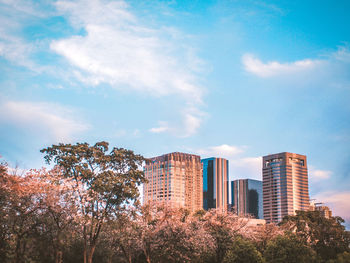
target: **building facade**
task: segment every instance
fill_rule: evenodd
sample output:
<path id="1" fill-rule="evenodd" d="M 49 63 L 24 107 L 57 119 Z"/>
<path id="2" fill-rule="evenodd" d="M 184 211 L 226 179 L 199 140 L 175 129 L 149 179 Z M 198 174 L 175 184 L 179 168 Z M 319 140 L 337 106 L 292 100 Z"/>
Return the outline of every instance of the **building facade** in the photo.
<path id="1" fill-rule="evenodd" d="M 154 202 L 161 203 L 163 202 L 175 206 L 187 208 L 191 211 L 202 209 L 203 203 L 203 196 L 202 192 L 203 182 L 203 173 L 202 164 L 199 157 L 201 156 L 176 152 L 148 159 L 144 167 L 145 178 L 149 181 L 143 185 L 143 203 Z"/>
<path id="2" fill-rule="evenodd" d="M 307 156 L 293 153 L 284 152 L 282 153 L 274 154 L 263 157 L 263 166 L 262 170 L 263 176 L 263 211 L 264 219 L 269 223 L 278 223 L 287 215 L 295 215 L 295 210 L 300 210 L 305 211 L 309 209 L 308 171 L 306 157 Z"/>
<path id="3" fill-rule="evenodd" d="M 328 219 L 332 217 L 332 212 L 328 206 L 327 206 L 322 203 L 317 203 L 313 201 L 310 201 L 310 211 L 319 211 L 321 216 Z"/>
<path id="4" fill-rule="evenodd" d="M 237 180 L 231 181 L 231 200 L 232 208 L 234 212 L 241 216 L 251 216 L 257 219 L 263 219 L 263 206 L 262 185 L 262 181 L 255 180 L 249 179 L 241 179 Z"/>
<path id="5" fill-rule="evenodd" d="M 224 210 L 222 211 L 227 211 L 228 208 L 229 196 L 228 186 L 229 182 L 229 165 L 228 160 L 221 158 L 207 158 L 200 161 L 203 163 L 203 207 L 205 210 L 218 208 Z"/>

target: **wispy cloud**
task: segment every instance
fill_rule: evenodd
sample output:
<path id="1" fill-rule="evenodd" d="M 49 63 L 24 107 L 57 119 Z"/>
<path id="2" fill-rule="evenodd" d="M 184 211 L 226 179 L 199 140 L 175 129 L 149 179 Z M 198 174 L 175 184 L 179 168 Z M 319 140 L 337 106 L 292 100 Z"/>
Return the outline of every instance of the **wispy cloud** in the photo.
<path id="1" fill-rule="evenodd" d="M 288 63 L 281 63 L 277 61 L 270 61 L 265 63 L 251 54 L 245 54 L 242 58 L 242 62 L 245 70 L 250 73 L 251 73 L 260 77 L 270 77 L 274 76 L 294 73 L 301 72 L 313 69 L 319 65 L 322 64 L 322 60 L 316 60 L 306 59 Z"/>
<path id="2" fill-rule="evenodd" d="M 41 44 L 39 40 L 36 40 L 35 42 L 27 40 L 23 35 L 23 27 L 28 24 L 29 21 L 33 21 L 44 18 L 52 14 L 48 9 L 42 10 L 43 3 L 29 0 L 0 0 L 0 56 L 14 64 L 25 67 L 35 72 L 41 72 L 46 68 L 33 61 L 32 55 L 40 49 Z"/>
<path id="3" fill-rule="evenodd" d="M 38 102 L 12 101 L 5 101 L 0 106 L 0 110 L 2 113 L 0 119 L 0 123 L 10 123 L 24 130 L 28 130 L 34 132 L 38 136 L 47 137 L 58 142 L 68 141 L 72 139 L 73 136 L 85 131 L 90 127 L 86 124 L 80 121 L 75 111 L 54 103 Z"/>
<path id="4" fill-rule="evenodd" d="M 202 102 L 204 89 L 198 84 L 197 76 L 199 59 L 194 56 L 192 48 L 185 45 L 185 36 L 175 29 L 162 27 L 158 28 L 147 27 L 128 9 L 128 5 L 122 1 L 87 1 L 83 0 L 75 2 L 59 1 L 55 4 L 62 14 L 67 16 L 74 26 L 84 29 L 86 33 L 82 35 L 77 35 L 64 39 L 55 40 L 51 44 L 51 49 L 68 60 L 77 79 L 89 85 L 96 86 L 105 82 L 118 90 L 136 91 L 156 97 L 171 96 L 177 96 L 183 98 L 184 108 L 193 109 L 200 113 L 198 109 Z M 184 124 L 187 130 L 186 136 L 194 134 L 200 126 L 202 117 L 191 110 L 181 112 Z M 151 128 L 151 132 L 160 132 L 176 130 L 176 126 L 167 128 L 161 127 Z"/>
<path id="5" fill-rule="evenodd" d="M 310 165 L 309 168 L 309 176 L 310 180 L 315 181 L 323 180 L 325 179 L 329 179 L 333 173 L 332 171 L 327 170 L 323 170 L 317 169 L 314 167 Z"/>
<path id="6" fill-rule="evenodd" d="M 204 158 L 213 157 L 225 158 L 225 159 L 229 160 L 229 166 L 230 180 L 244 179 L 249 178 L 251 179 L 262 180 L 262 157 L 242 157 L 242 156 L 247 148 L 247 146 L 242 146 L 223 144 L 221 145 L 208 147 L 199 149 L 192 151 L 200 155 Z"/>
<path id="7" fill-rule="evenodd" d="M 180 112 L 181 117 L 182 115 L 182 120 L 173 122 L 161 121 L 158 122 L 158 126 L 148 130 L 152 133 L 162 133 L 167 132 L 177 137 L 183 138 L 191 136 L 195 134 L 199 128 L 206 114 L 202 112 L 193 106 L 189 106 L 181 111 Z"/>
<path id="8" fill-rule="evenodd" d="M 213 146 L 196 150 L 196 152 L 204 157 L 220 157 L 229 159 L 243 152 L 244 152 L 244 148 L 245 147 L 232 145 L 222 144 L 223 145 Z"/>
<path id="9" fill-rule="evenodd" d="M 239 158 L 231 159 L 229 165 L 230 163 L 230 175 L 232 176 L 231 180 L 241 179 L 245 179 L 247 178 L 251 179 L 262 180 L 262 157 L 246 157 L 242 158 Z"/>
<path id="10" fill-rule="evenodd" d="M 320 54 L 321 58 L 315 59 L 310 59 L 308 58 L 291 62 L 286 62 L 272 61 L 264 62 L 252 54 L 244 54 L 242 57 L 242 64 L 245 71 L 262 78 L 269 78 L 283 76 L 293 76 L 303 74 L 307 74 L 308 77 L 316 80 L 321 79 L 330 83 L 334 86 L 335 83 L 344 82 L 348 83 L 348 74 L 339 75 L 339 74 L 348 72 L 350 61 L 350 52 L 348 46 L 339 46 L 337 51 Z"/>
<path id="11" fill-rule="evenodd" d="M 149 130 L 152 133 L 160 133 L 165 132 L 169 130 L 169 127 L 167 122 L 160 121 L 159 124 L 159 126 L 158 127 L 154 127 Z"/>

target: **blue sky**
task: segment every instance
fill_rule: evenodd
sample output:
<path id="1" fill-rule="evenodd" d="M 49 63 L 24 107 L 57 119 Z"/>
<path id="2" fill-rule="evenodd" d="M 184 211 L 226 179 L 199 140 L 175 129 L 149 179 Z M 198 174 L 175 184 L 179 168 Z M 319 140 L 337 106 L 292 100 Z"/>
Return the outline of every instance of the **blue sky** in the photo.
<path id="1" fill-rule="evenodd" d="M 39 150 L 55 143 L 108 141 L 113 146 L 129 148 L 148 157 L 175 151 L 195 153 L 205 157 L 216 156 L 230 159 L 230 179 L 247 178 L 261 179 L 261 156 L 273 153 L 288 151 L 307 155 L 308 159 L 311 197 L 327 204 L 339 215 L 350 221 L 350 94 L 350 1 L 124 1 L 28 1 L 0 0 L 0 155 L 13 166 L 17 164 L 24 169 L 43 166 L 44 162 Z"/>

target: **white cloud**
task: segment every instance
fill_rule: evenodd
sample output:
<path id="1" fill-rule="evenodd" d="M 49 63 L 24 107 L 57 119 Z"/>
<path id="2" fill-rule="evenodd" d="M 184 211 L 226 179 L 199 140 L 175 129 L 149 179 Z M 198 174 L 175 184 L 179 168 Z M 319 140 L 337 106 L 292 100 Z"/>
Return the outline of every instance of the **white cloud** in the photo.
<path id="1" fill-rule="evenodd" d="M 242 62 L 245 70 L 250 73 L 251 73 L 260 77 L 271 77 L 279 75 L 291 74 L 311 70 L 324 63 L 324 61 L 320 60 L 316 60 L 306 59 L 293 62 L 289 63 L 281 63 L 277 61 L 272 61 L 265 63 L 251 54 L 245 54 L 242 58 Z"/>
<path id="2" fill-rule="evenodd" d="M 41 12 L 40 7 L 41 3 L 36 2 L 38 1 L 24 0 L 0 0 L 0 3 L 2 6 L 3 11 L 7 14 L 16 12 L 16 14 L 23 17 L 28 16 L 44 17 L 48 15 L 48 12 Z"/>
<path id="3" fill-rule="evenodd" d="M 244 179 L 248 178 L 251 179 L 262 180 L 262 157 L 246 157 L 242 158 L 230 159 L 229 163 L 230 167 L 230 173 L 231 177 L 230 180 Z"/>
<path id="4" fill-rule="evenodd" d="M 59 11 L 68 16 L 72 24 L 78 28 L 83 28 L 87 34 L 74 36 L 64 39 L 56 40 L 51 43 L 51 49 L 66 58 L 72 66 L 78 80 L 93 86 L 106 83 L 117 89 L 140 92 L 155 97 L 176 95 L 184 100 L 184 108 L 194 109 L 199 112 L 198 108 L 201 104 L 204 90 L 198 83 L 197 74 L 201 64 L 199 59 L 194 56 L 193 49 L 185 45 L 185 36 L 173 28 L 157 28 L 147 27 L 128 9 L 128 5 L 122 1 L 92 1 L 82 0 L 77 2 L 59 1 L 55 4 Z M 202 114 L 195 114 L 191 111 L 180 114 L 183 118 L 181 124 L 185 126 L 185 136 L 193 135 L 201 125 Z M 164 132 L 171 132 L 177 135 L 177 128 L 172 126 L 151 128 L 151 132 L 157 133 Z"/>
<path id="5" fill-rule="evenodd" d="M 57 141 L 60 142 L 71 140 L 73 136 L 82 132 L 88 129 L 88 125 L 81 122 L 81 120 L 77 117 L 73 117 L 77 114 L 72 110 L 57 104 L 39 102 L 8 101 L 1 104 L 0 107 L 2 114 L 0 118 L 0 123 L 10 123 L 19 127 L 24 130 L 30 130 L 38 136 L 48 137 Z"/>
<path id="6" fill-rule="evenodd" d="M 159 126 L 158 127 L 154 127 L 149 130 L 152 133 L 160 133 L 165 132 L 169 130 L 168 124 L 169 123 L 165 122 L 160 121 L 159 124 Z"/>
<path id="7" fill-rule="evenodd" d="M 244 153 L 247 146 L 239 146 L 223 144 L 223 145 L 214 146 L 201 149 L 198 149 L 194 151 L 198 154 L 203 158 L 214 157 L 220 157 L 229 160 L 229 168 L 230 180 L 244 179 L 248 178 L 251 179 L 262 180 L 262 157 L 240 157 L 240 154 Z"/>
<path id="8" fill-rule="evenodd" d="M 309 166 L 309 176 L 310 180 L 317 181 L 327 179 L 329 179 L 333 173 L 332 171 L 326 170 L 322 170 L 316 169 L 312 166 Z"/>
<path id="9" fill-rule="evenodd" d="M 0 0 L 0 55 L 12 63 L 18 65 L 25 67 L 35 72 L 41 72 L 46 68 L 35 63 L 31 56 L 42 47 L 42 43 L 39 39 L 34 42 L 30 42 L 21 36 L 23 32 L 23 26 L 36 19 L 43 18 L 51 14 L 46 8 L 45 13 L 42 9 L 42 3 L 38 3 L 37 1 L 23 0 Z"/>
<path id="10" fill-rule="evenodd" d="M 154 127 L 148 130 L 153 133 L 159 133 L 168 132 L 175 136 L 184 138 L 191 136 L 195 134 L 199 128 L 202 122 L 202 120 L 205 114 L 197 109 L 195 107 L 191 106 L 181 112 L 182 120 L 180 121 L 169 122 L 163 121 L 158 121 L 158 127 Z"/>
<path id="11" fill-rule="evenodd" d="M 344 219 L 345 219 L 348 226 L 350 226 L 350 208 L 349 204 L 350 196 L 350 192 L 348 191 L 326 191 L 317 194 L 311 198 L 315 198 L 317 202 L 322 202 L 324 203 L 331 208 L 333 216 L 340 216 Z"/>
<path id="12" fill-rule="evenodd" d="M 209 147 L 201 149 L 198 149 L 196 152 L 206 158 L 207 157 L 220 157 L 224 158 L 229 159 L 244 151 L 243 148 L 245 147 L 231 145 L 223 144 L 222 145 Z"/>
<path id="13" fill-rule="evenodd" d="M 33 45 L 28 43 L 19 37 L 13 36 L 4 32 L 0 29 L 0 55 L 9 61 L 13 63 L 30 69 L 34 71 L 38 71 L 41 67 L 37 65 L 29 58 L 34 49 Z"/>

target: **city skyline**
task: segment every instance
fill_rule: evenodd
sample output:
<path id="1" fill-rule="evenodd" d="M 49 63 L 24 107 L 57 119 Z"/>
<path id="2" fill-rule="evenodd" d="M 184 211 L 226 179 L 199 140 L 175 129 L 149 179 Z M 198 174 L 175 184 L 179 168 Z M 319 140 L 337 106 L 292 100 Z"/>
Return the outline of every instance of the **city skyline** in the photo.
<path id="1" fill-rule="evenodd" d="M 346 1 L 286 1 L 151 1 L 62 0 L 58 1 L 0 0 L 0 156 L 13 167 L 17 165 L 22 169 L 39 168 L 46 165 L 40 150 L 53 144 L 64 143 L 108 141 L 111 145 L 131 149 L 145 157 L 158 156 L 166 152 L 189 152 L 205 158 L 220 157 L 229 160 L 230 179 L 261 178 L 262 156 L 283 151 L 300 153 L 308 156 L 310 196 L 328 205 L 334 214 L 341 216 L 350 222 L 350 152 L 350 47 L 350 3 Z"/>

